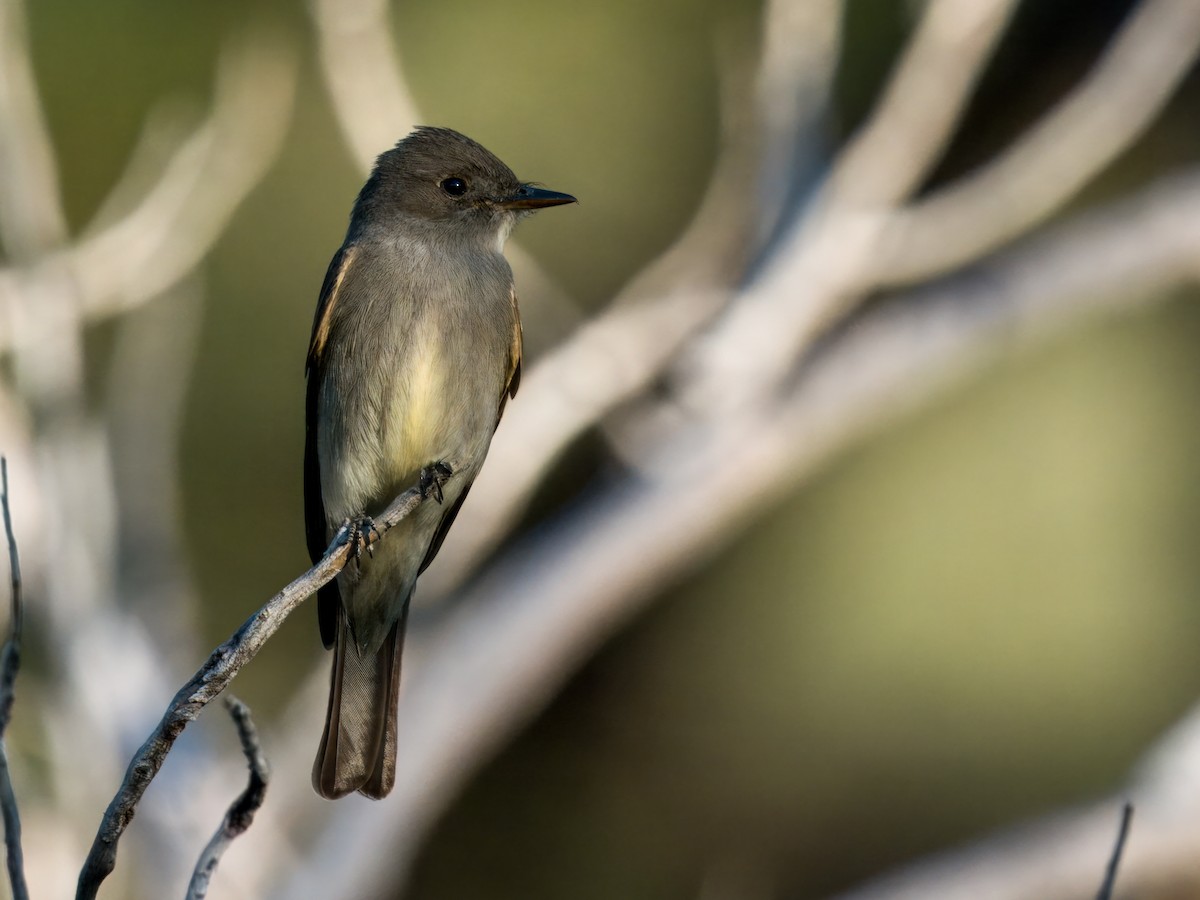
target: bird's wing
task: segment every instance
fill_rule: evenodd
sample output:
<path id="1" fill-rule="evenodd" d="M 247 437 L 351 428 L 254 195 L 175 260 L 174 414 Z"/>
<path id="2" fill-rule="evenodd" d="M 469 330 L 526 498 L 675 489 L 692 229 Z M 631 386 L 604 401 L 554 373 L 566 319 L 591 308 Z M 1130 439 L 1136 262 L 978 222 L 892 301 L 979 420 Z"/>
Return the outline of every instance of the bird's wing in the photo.
<path id="1" fill-rule="evenodd" d="M 306 397 L 306 433 L 304 463 L 304 505 L 307 544 L 311 560 L 314 564 L 322 558 L 329 542 L 326 516 L 322 496 L 318 447 L 318 414 L 320 386 L 324 375 L 324 351 L 329 339 L 339 290 L 355 258 L 355 248 L 343 246 L 332 258 L 324 280 L 315 316 L 306 363 L 307 386 Z M 327 649 L 335 642 L 340 601 L 336 580 L 318 590 L 318 617 L 322 641 Z"/>
<path id="2" fill-rule="evenodd" d="M 512 334 L 506 367 L 506 375 L 503 388 L 498 399 L 496 420 L 497 426 L 503 414 L 508 398 L 515 397 L 520 381 L 523 350 L 521 322 L 515 288 L 510 288 L 510 296 L 512 312 Z M 434 559 L 470 490 L 470 482 L 464 488 L 455 501 L 444 514 L 420 568 L 418 572 L 423 572 Z"/>

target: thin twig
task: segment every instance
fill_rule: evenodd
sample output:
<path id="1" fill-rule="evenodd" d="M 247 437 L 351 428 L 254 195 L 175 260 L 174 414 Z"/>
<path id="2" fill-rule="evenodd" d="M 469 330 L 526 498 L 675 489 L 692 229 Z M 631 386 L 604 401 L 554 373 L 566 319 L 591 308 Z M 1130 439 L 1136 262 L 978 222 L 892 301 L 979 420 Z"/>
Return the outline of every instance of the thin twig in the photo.
<path id="1" fill-rule="evenodd" d="M 6 457 L 0 457 L 0 501 L 9 550 L 11 581 L 11 631 L 0 658 L 0 809 L 3 815 L 8 874 L 14 900 L 28 900 L 28 891 L 25 879 L 19 812 L 10 774 L 4 737 L 11 718 L 15 695 L 15 682 L 19 669 L 23 608 L 19 559 L 11 518 Z"/>
<path id="2" fill-rule="evenodd" d="M 270 772 L 248 707 L 234 696 L 226 697 L 225 704 L 234 721 L 249 768 L 249 779 L 246 788 L 230 807 L 222 823 L 204 849 L 196 865 L 185 900 L 203 900 L 207 895 L 209 884 L 222 855 L 230 844 L 250 827 L 257 811 L 264 801 Z"/>
<path id="3" fill-rule="evenodd" d="M 213 652 L 207 661 L 177 693 L 157 726 L 132 759 L 120 788 L 107 808 L 79 878 L 76 900 L 87 900 L 95 897 L 102 882 L 115 867 L 118 841 L 134 816 L 137 803 L 161 768 L 175 741 L 187 725 L 197 717 L 204 707 L 221 693 L 238 673 L 259 651 L 292 611 L 320 587 L 333 579 L 346 563 L 350 548 L 348 526 L 343 526 L 337 533 L 321 561 L 280 591 Z M 361 536 L 367 545 L 377 542 L 395 525 L 414 511 L 424 500 L 417 485 L 398 496 L 375 522 L 378 530 Z"/>
<path id="4" fill-rule="evenodd" d="M 1133 812 L 1133 804 L 1127 801 L 1123 806 L 1117 839 L 1110 858 L 1106 872 L 1105 878 L 1097 895 L 1097 900 L 1110 900 L 1113 895 L 1119 864 L 1130 829 Z"/>

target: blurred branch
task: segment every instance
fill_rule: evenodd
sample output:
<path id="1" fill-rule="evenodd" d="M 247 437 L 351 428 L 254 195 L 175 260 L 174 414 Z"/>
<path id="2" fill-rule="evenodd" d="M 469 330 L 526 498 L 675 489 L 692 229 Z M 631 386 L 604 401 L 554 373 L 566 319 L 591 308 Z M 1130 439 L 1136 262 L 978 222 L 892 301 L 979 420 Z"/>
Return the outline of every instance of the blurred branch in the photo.
<path id="1" fill-rule="evenodd" d="M 956 900 L 964 896 L 987 896 L 996 900 L 1043 900 L 1047 897 L 1090 897 L 1095 880 L 1095 866 L 1105 847 L 1112 848 L 1112 808 L 1131 805 L 1119 797 L 1114 797 L 1092 806 L 1021 825 L 964 848 L 933 855 L 840 896 L 837 900 Z M 1131 797 L 1138 812 L 1138 834 L 1127 848 L 1120 839 L 1110 858 L 1115 862 L 1120 855 L 1124 891 L 1130 896 L 1194 896 L 1200 887 L 1194 860 L 1200 852 L 1200 834 L 1194 826 L 1200 811 L 1200 706 L 1196 706 L 1143 756 L 1122 795 Z"/>
<path id="2" fill-rule="evenodd" d="M 494 547 L 515 521 L 540 478 L 568 444 L 618 406 L 643 393 L 675 359 L 687 343 L 724 308 L 732 294 L 730 277 L 705 281 L 678 274 L 672 282 L 653 275 L 668 263 L 666 257 L 633 283 L 626 293 L 637 297 L 651 285 L 660 291 L 654 299 L 637 305 L 616 304 L 534 365 L 523 380 L 521 403 L 512 404 L 506 421 L 496 434 L 486 466 L 473 487 L 473 516 L 464 518 L 448 536 L 444 556 L 454 563 L 432 568 L 424 584 L 439 594 L 449 589 Z M 1015 3 L 1008 0 L 980 3 L 940 0 L 931 7 L 901 66 L 903 86 L 889 90 L 888 99 L 831 180 L 841 193 L 864 200 L 857 178 L 889 196 L 914 183 L 933 161 Z M 753 289 L 742 294 L 725 328 L 747 327 L 754 354 L 739 345 L 737 354 L 758 360 L 758 347 L 772 344 L 759 332 L 774 332 L 789 309 L 827 308 L 841 300 L 837 282 L 852 275 L 861 260 L 837 246 L 848 224 L 807 243 L 807 232 L 778 248 L 773 257 L 784 274 L 767 280 L 757 301 Z M 825 75 L 800 52 L 785 54 L 768 37 L 764 40 L 777 51 L 766 56 L 759 78 L 766 99 L 777 99 L 785 69 L 820 84 Z M 720 201 L 741 187 L 741 164 L 747 149 L 734 143 L 723 156 L 707 198 Z M 672 273 L 688 272 L 687 259 L 706 272 L 714 253 L 705 242 L 685 237 L 676 245 L 690 251 L 668 270 Z M 727 373 L 704 360 L 696 362 L 706 388 L 697 389 L 704 402 L 730 388 L 709 385 L 710 378 Z M 908 124 L 904 116 L 948 95 L 956 105 L 939 115 L 921 114 L 918 127 Z M 725 212 L 723 203 L 706 201 L 688 234 L 700 235 L 710 219 Z M 766 127 L 772 135 L 788 131 L 781 118 Z M 910 154 L 897 165 L 896 146 L 911 148 Z M 762 298 L 778 298 L 771 310 L 761 310 Z M 782 2 L 771 8 L 777 17 L 790 11 Z M 727 115 L 739 122 L 738 112 L 725 107 Z M 889 178 L 871 172 L 887 169 Z"/>
<path id="3" fill-rule="evenodd" d="M 207 661 L 176 694 L 156 728 L 130 762 L 124 780 L 105 813 L 79 878 L 77 898 L 83 900 L 95 897 L 101 883 L 114 870 L 118 842 L 134 816 L 137 804 L 163 765 L 176 739 L 207 704 L 217 697 L 278 629 L 289 614 L 320 587 L 332 580 L 345 565 L 350 551 L 350 529 L 347 523 L 335 536 L 322 560 L 284 588 L 253 615 L 228 639 L 214 650 Z M 419 486 L 414 486 L 398 496 L 375 522 L 377 529 L 361 536 L 363 548 L 369 547 L 383 538 L 389 530 L 415 510 L 424 501 Z"/>
<path id="4" fill-rule="evenodd" d="M 838 451 L 920 407 L 983 366 L 1002 348 L 1030 344 L 1108 309 L 1127 307 L 1169 286 L 1194 281 L 1200 244 L 1200 173 L 1194 172 L 1156 185 L 1133 199 L 1079 218 L 951 282 L 897 297 L 832 336 L 814 353 L 793 393 L 771 408 L 756 408 L 676 434 L 636 475 L 620 478 L 501 556 L 459 597 L 458 612 L 428 641 L 432 652 L 412 665 L 398 716 L 406 723 L 406 739 L 391 803 L 336 814 L 332 828 L 280 897 L 370 893 L 410 864 L 427 827 L 477 764 L 551 698 L 562 682 L 611 632 L 690 567 L 707 557 Z M 393 850 L 384 860 L 370 849 L 382 842 Z"/>
<path id="5" fill-rule="evenodd" d="M 74 327 L 67 317 L 79 316 L 88 321 L 118 314 L 164 292 L 188 275 L 209 251 L 246 195 L 261 179 L 279 151 L 289 121 L 295 81 L 295 63 L 290 52 L 271 35 L 254 34 L 229 45 L 219 61 L 214 106 L 208 118 L 176 150 L 157 180 L 121 219 L 53 255 L 32 270 L 0 270 L 0 348 L 20 339 L 35 341 L 46 331 Z M 22 296 L 44 290 L 60 290 L 64 274 L 77 298 L 51 317 L 22 303 Z"/>
<path id="6" fill-rule="evenodd" d="M 28 900 L 29 895 L 25 879 L 19 810 L 9 768 L 5 736 L 11 718 L 15 695 L 15 683 L 20 664 L 20 647 L 23 617 L 22 586 L 18 551 L 12 524 L 8 478 L 7 460 L 0 455 L 0 501 L 9 551 L 11 600 L 10 636 L 0 657 L 0 805 L 4 823 L 8 876 L 14 900 Z"/>
<path id="7" fill-rule="evenodd" d="M 822 124 L 826 116 L 838 60 L 845 3 L 841 0 L 768 0 L 763 9 L 761 62 L 757 74 L 755 109 L 762 143 L 755 191 L 745 193 L 757 201 L 760 243 L 780 228 L 781 220 L 801 206 L 798 196 L 827 164 Z"/>
<path id="8" fill-rule="evenodd" d="M 851 210 L 885 208 L 899 204 L 918 188 L 941 157 L 986 66 L 1017 5 L 1017 0 L 933 0 L 926 8 L 913 39 L 909 42 L 870 119 L 841 154 L 827 186 L 823 205 Z"/>
<path id="9" fill-rule="evenodd" d="M 488 462 L 472 487 L 472 516 L 459 517 L 440 554 L 441 561 L 422 576 L 422 590 L 431 596 L 445 596 L 455 589 L 509 532 L 542 478 L 574 440 L 632 399 L 644 394 L 690 340 L 726 306 L 752 257 L 761 250 L 762 237 L 776 227 L 780 210 L 767 203 L 761 210 L 752 203 L 764 166 L 803 155 L 798 146 L 804 139 L 800 121 L 815 122 L 818 112 L 801 104 L 823 105 L 831 83 L 838 3 L 777 0 L 763 23 L 763 41 L 769 48 L 752 82 L 743 67 L 726 56 L 721 72 L 721 138 L 713 172 L 696 214 L 669 248 L 634 277 L 603 313 L 581 327 L 533 363 L 523 375 L 520 403 L 511 403 L 489 449 Z M 813 47 L 801 47 L 790 39 L 813 42 Z M 759 104 L 748 101 L 757 89 Z"/>
<path id="10" fill-rule="evenodd" d="M 10 260 L 28 262 L 62 243 L 67 235 L 52 147 L 42 111 L 29 52 L 24 8 L 21 0 L 0 0 L 0 239 Z"/>
<path id="11" fill-rule="evenodd" d="M 314 21 L 322 72 L 344 137 L 360 170 L 369 172 L 377 155 L 390 147 L 418 123 L 417 106 L 401 75 L 399 60 L 392 36 L 386 0 L 310 0 L 310 11 Z"/>
<path id="12" fill-rule="evenodd" d="M 296 77 L 294 56 L 273 34 L 251 33 L 230 44 L 219 58 L 214 105 L 209 118 L 178 148 L 157 183 L 125 217 L 71 250 L 65 262 L 78 283 L 85 315 L 92 318 L 116 314 L 167 290 L 188 274 L 208 252 L 250 190 L 257 185 L 279 153 L 290 119 Z"/>
<path id="13" fill-rule="evenodd" d="M 677 376 L 686 404 L 699 415 L 719 415 L 759 398 L 794 368 L 795 361 L 821 332 L 863 300 L 873 285 L 865 281 L 886 215 L 918 187 L 940 157 L 1016 5 L 1016 0 L 931 0 L 871 118 L 839 156 L 828 179 L 790 236 L 782 242 L 758 279 L 686 356 Z"/>
<path id="14" fill-rule="evenodd" d="M 121 514 L 115 524 L 118 557 L 116 591 L 128 611 L 137 616 L 156 643 L 182 651 L 194 647 L 201 631 L 195 606 L 196 591 L 187 560 L 182 524 L 186 520 L 181 491 L 180 459 L 187 394 L 193 380 L 206 296 L 202 277 L 197 275 L 186 278 L 170 293 L 147 303 L 119 319 L 104 388 L 108 399 L 108 438 L 112 451 L 111 469 L 114 489 L 121 502 Z"/>
<path id="15" fill-rule="evenodd" d="M 1191 0 L 1148 0 L 1136 6 L 1090 75 L 1068 96 L 1017 139 L 1013 146 L 980 170 L 893 215 L 886 224 L 873 269 L 880 285 L 906 283 L 930 277 L 974 260 L 1023 233 L 1055 213 L 1146 131 L 1193 65 L 1200 45 L 1200 5 Z"/>
<path id="16" fill-rule="evenodd" d="M 187 900 L 202 900 L 206 897 L 211 879 L 223 854 L 232 841 L 245 832 L 253 822 L 254 816 L 264 801 L 269 775 L 269 766 L 263 753 L 248 707 L 233 696 L 226 698 L 225 704 L 233 719 L 249 769 L 249 780 L 246 788 L 229 809 L 222 823 L 200 856 L 187 891 Z"/>

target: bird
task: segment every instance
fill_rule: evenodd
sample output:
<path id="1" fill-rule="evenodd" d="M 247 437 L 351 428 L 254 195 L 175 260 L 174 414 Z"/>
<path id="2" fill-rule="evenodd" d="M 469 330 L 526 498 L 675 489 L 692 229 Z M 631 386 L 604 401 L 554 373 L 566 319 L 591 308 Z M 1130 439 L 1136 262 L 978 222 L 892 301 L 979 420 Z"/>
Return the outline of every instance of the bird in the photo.
<path id="1" fill-rule="evenodd" d="M 517 221 L 537 209 L 577 202 L 575 197 L 519 180 L 508 166 L 479 143 L 450 128 L 421 126 L 380 155 L 354 203 L 344 241 L 331 260 L 321 289 L 306 360 L 306 427 L 304 461 L 304 508 L 308 551 L 316 564 L 342 526 L 351 526 L 351 560 L 317 595 L 320 638 L 333 655 L 327 715 L 311 778 L 318 794 L 332 800 L 356 791 L 375 800 L 385 797 L 395 784 L 398 692 L 406 620 L 417 577 L 435 557 L 480 470 L 508 400 L 516 395 L 521 376 L 522 332 L 513 275 L 502 250 Z M 397 495 L 416 484 L 427 499 L 372 546 L 367 539 L 377 517 Z"/>

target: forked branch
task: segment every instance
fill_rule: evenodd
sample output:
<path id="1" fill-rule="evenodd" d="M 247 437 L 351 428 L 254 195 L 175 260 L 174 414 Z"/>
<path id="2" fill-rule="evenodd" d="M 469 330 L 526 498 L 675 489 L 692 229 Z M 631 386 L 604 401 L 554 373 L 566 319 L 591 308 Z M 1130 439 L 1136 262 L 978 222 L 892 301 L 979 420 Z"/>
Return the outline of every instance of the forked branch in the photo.
<path id="1" fill-rule="evenodd" d="M 77 900 L 89 900 L 96 897 L 100 884 L 114 870 L 118 842 L 134 815 L 137 804 L 162 766 L 175 741 L 190 722 L 196 718 L 206 705 L 219 696 L 241 669 L 253 658 L 295 608 L 338 574 L 346 564 L 351 551 L 350 528 L 347 523 L 338 531 L 321 561 L 280 591 L 213 652 L 207 661 L 177 693 L 154 731 L 134 755 L 121 785 L 106 811 L 80 875 L 77 888 Z M 425 500 L 418 486 L 414 486 L 397 497 L 381 516 L 375 518 L 376 529 L 358 537 L 365 547 L 382 539 L 384 534 L 416 509 Z"/>

